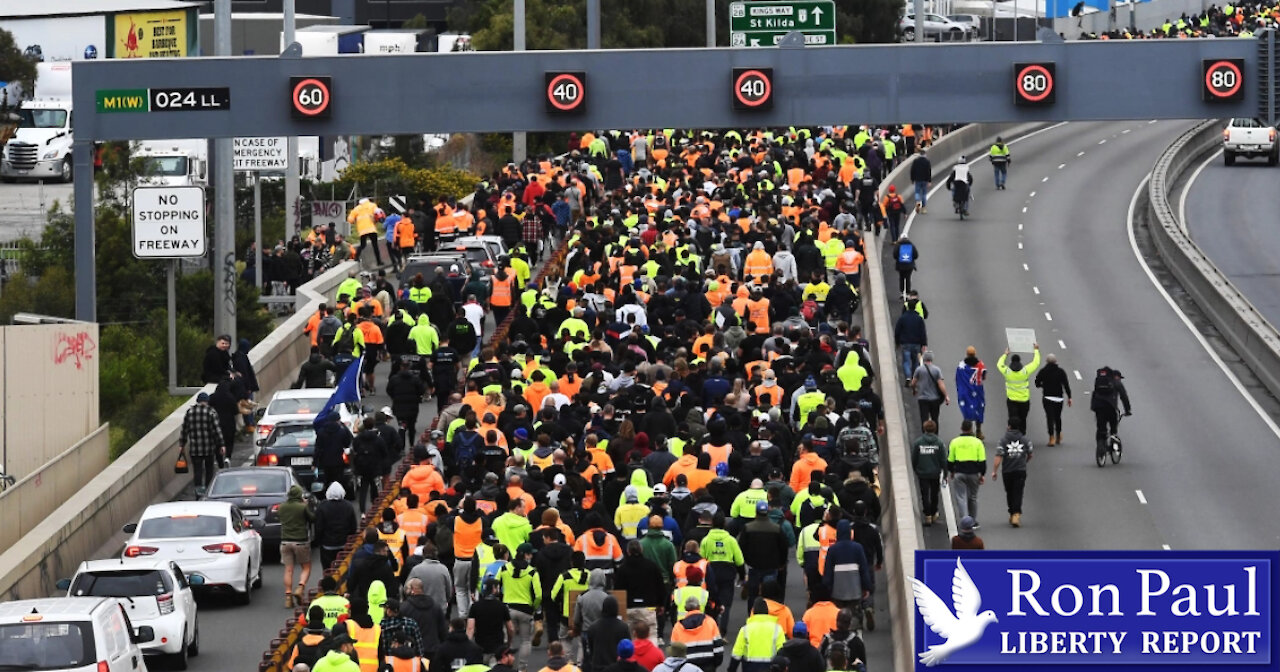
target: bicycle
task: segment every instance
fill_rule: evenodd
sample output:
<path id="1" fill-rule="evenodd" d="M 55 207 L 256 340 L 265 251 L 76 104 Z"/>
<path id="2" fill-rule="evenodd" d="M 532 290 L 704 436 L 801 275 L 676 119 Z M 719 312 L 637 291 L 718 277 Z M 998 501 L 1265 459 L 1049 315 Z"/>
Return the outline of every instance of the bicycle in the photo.
<path id="1" fill-rule="evenodd" d="M 1098 447 L 1096 451 L 1095 460 L 1098 467 L 1101 468 L 1105 466 L 1108 454 L 1112 464 L 1119 464 L 1122 458 L 1122 441 L 1118 434 L 1118 429 L 1122 418 L 1131 415 L 1131 413 L 1125 413 L 1121 414 L 1117 411 L 1116 421 L 1113 429 Z"/>
<path id="2" fill-rule="evenodd" d="M 4 468 L 3 464 L 0 464 L 0 492 L 4 492 L 8 488 L 14 486 L 16 482 L 16 478 L 4 472 Z"/>

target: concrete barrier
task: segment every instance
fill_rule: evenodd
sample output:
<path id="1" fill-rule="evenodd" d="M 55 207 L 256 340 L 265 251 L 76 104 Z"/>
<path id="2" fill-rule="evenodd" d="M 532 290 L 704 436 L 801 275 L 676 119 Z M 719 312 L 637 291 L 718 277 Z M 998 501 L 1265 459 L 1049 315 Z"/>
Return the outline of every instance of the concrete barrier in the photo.
<path id="1" fill-rule="evenodd" d="M 0 518 L 0 548 L 9 548 L 57 508 L 67 494 L 76 492 L 83 484 L 88 475 L 101 472 L 109 463 L 108 424 L 103 424 L 83 439 L 20 480 L 0 494 L 0 510 L 5 512 Z"/>
<path id="2" fill-rule="evenodd" d="M 885 275 L 881 249 L 887 236 L 867 237 L 866 272 L 863 277 L 865 331 L 871 342 L 877 368 L 880 393 L 884 405 L 886 430 L 881 452 L 880 477 L 887 495 L 881 520 L 886 554 L 885 568 L 888 585 L 890 616 L 895 637 L 893 657 L 895 670 L 914 670 L 914 603 L 909 577 L 914 576 L 914 553 L 924 548 L 923 536 L 909 457 L 910 440 L 902 393 L 901 366 L 893 338 L 894 313 L 890 308 L 890 298 L 896 300 L 896 292 L 891 296 L 885 286 Z M 983 154 L 998 135 L 1013 138 L 1047 126 L 1038 124 L 970 124 L 940 138 L 928 151 L 936 180 L 943 180 L 961 154 L 977 156 Z M 889 173 L 881 186 L 881 198 L 892 184 L 911 207 L 912 184 L 909 178 L 911 157 L 907 157 L 902 164 Z"/>
<path id="3" fill-rule="evenodd" d="M 1280 333 L 1245 297 L 1183 230 L 1177 215 L 1169 200 L 1174 187 L 1199 160 L 1221 146 L 1222 120 L 1212 120 L 1197 125 L 1175 140 L 1158 159 L 1152 171 L 1148 187 L 1140 197 L 1135 212 L 1146 224 L 1158 253 L 1175 278 L 1272 395 L 1280 397 Z"/>
<path id="4" fill-rule="evenodd" d="M 121 457 L 104 468 L 77 493 L 55 508 L 0 555 L 0 600 L 32 598 L 53 595 L 58 578 L 70 576 L 82 560 L 90 559 L 126 522 L 130 522 L 167 487 L 190 476 L 174 474 L 173 465 L 177 456 L 177 443 L 184 414 L 194 400 L 194 396 L 158 424 Z M 346 261 L 298 289 L 298 311 L 249 352 L 264 396 L 290 384 L 298 367 L 309 354 L 310 341 L 302 330 L 310 316 L 357 265 Z M 105 425 L 87 439 L 106 441 Z"/>

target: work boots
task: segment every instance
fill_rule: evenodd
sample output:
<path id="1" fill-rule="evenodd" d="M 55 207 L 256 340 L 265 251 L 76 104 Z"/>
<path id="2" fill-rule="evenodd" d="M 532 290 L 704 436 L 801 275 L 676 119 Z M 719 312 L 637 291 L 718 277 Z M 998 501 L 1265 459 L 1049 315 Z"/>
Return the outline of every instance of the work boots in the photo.
<path id="1" fill-rule="evenodd" d="M 1010 525 L 1016 528 L 1020 526 L 1021 513 L 1015 513 L 1010 515 Z"/>

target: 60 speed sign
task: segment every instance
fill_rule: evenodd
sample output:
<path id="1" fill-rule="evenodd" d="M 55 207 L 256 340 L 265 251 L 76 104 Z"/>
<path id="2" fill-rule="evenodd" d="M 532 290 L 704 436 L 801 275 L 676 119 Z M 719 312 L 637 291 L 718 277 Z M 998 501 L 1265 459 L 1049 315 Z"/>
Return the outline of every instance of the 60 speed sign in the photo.
<path id="1" fill-rule="evenodd" d="M 1015 104 L 1021 106 L 1043 106 L 1052 104 L 1056 97 L 1056 64 L 1052 62 L 1041 62 L 1037 63 L 1014 63 L 1014 74 Z"/>
<path id="2" fill-rule="evenodd" d="M 766 110 L 772 108 L 773 90 L 773 68 L 733 68 L 732 73 L 732 97 L 734 110 Z"/>
<path id="3" fill-rule="evenodd" d="M 1202 61 L 1202 75 L 1203 79 L 1202 94 L 1203 100 L 1213 102 L 1229 102 L 1243 99 L 1244 65 L 1244 59 L 1212 59 Z"/>
<path id="4" fill-rule="evenodd" d="M 332 94 L 331 78 L 327 76 L 308 76 L 306 77 L 291 77 L 289 85 L 291 112 L 293 118 L 302 119 L 326 119 L 330 117 Z"/>
<path id="5" fill-rule="evenodd" d="M 569 114 L 580 113 L 585 110 L 586 95 L 585 72 L 545 72 L 545 96 L 547 109 L 550 114 Z"/>

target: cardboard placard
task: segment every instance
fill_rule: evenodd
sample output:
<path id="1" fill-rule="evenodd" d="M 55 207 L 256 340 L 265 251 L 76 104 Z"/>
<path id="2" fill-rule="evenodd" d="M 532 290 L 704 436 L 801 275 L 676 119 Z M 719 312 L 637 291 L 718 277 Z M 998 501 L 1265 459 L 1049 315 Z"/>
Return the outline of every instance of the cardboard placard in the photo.
<path id="1" fill-rule="evenodd" d="M 1008 348 L 1011 353 L 1033 353 L 1036 341 L 1034 329 L 1024 328 L 1006 328 L 1006 333 L 1008 344 Z"/>

